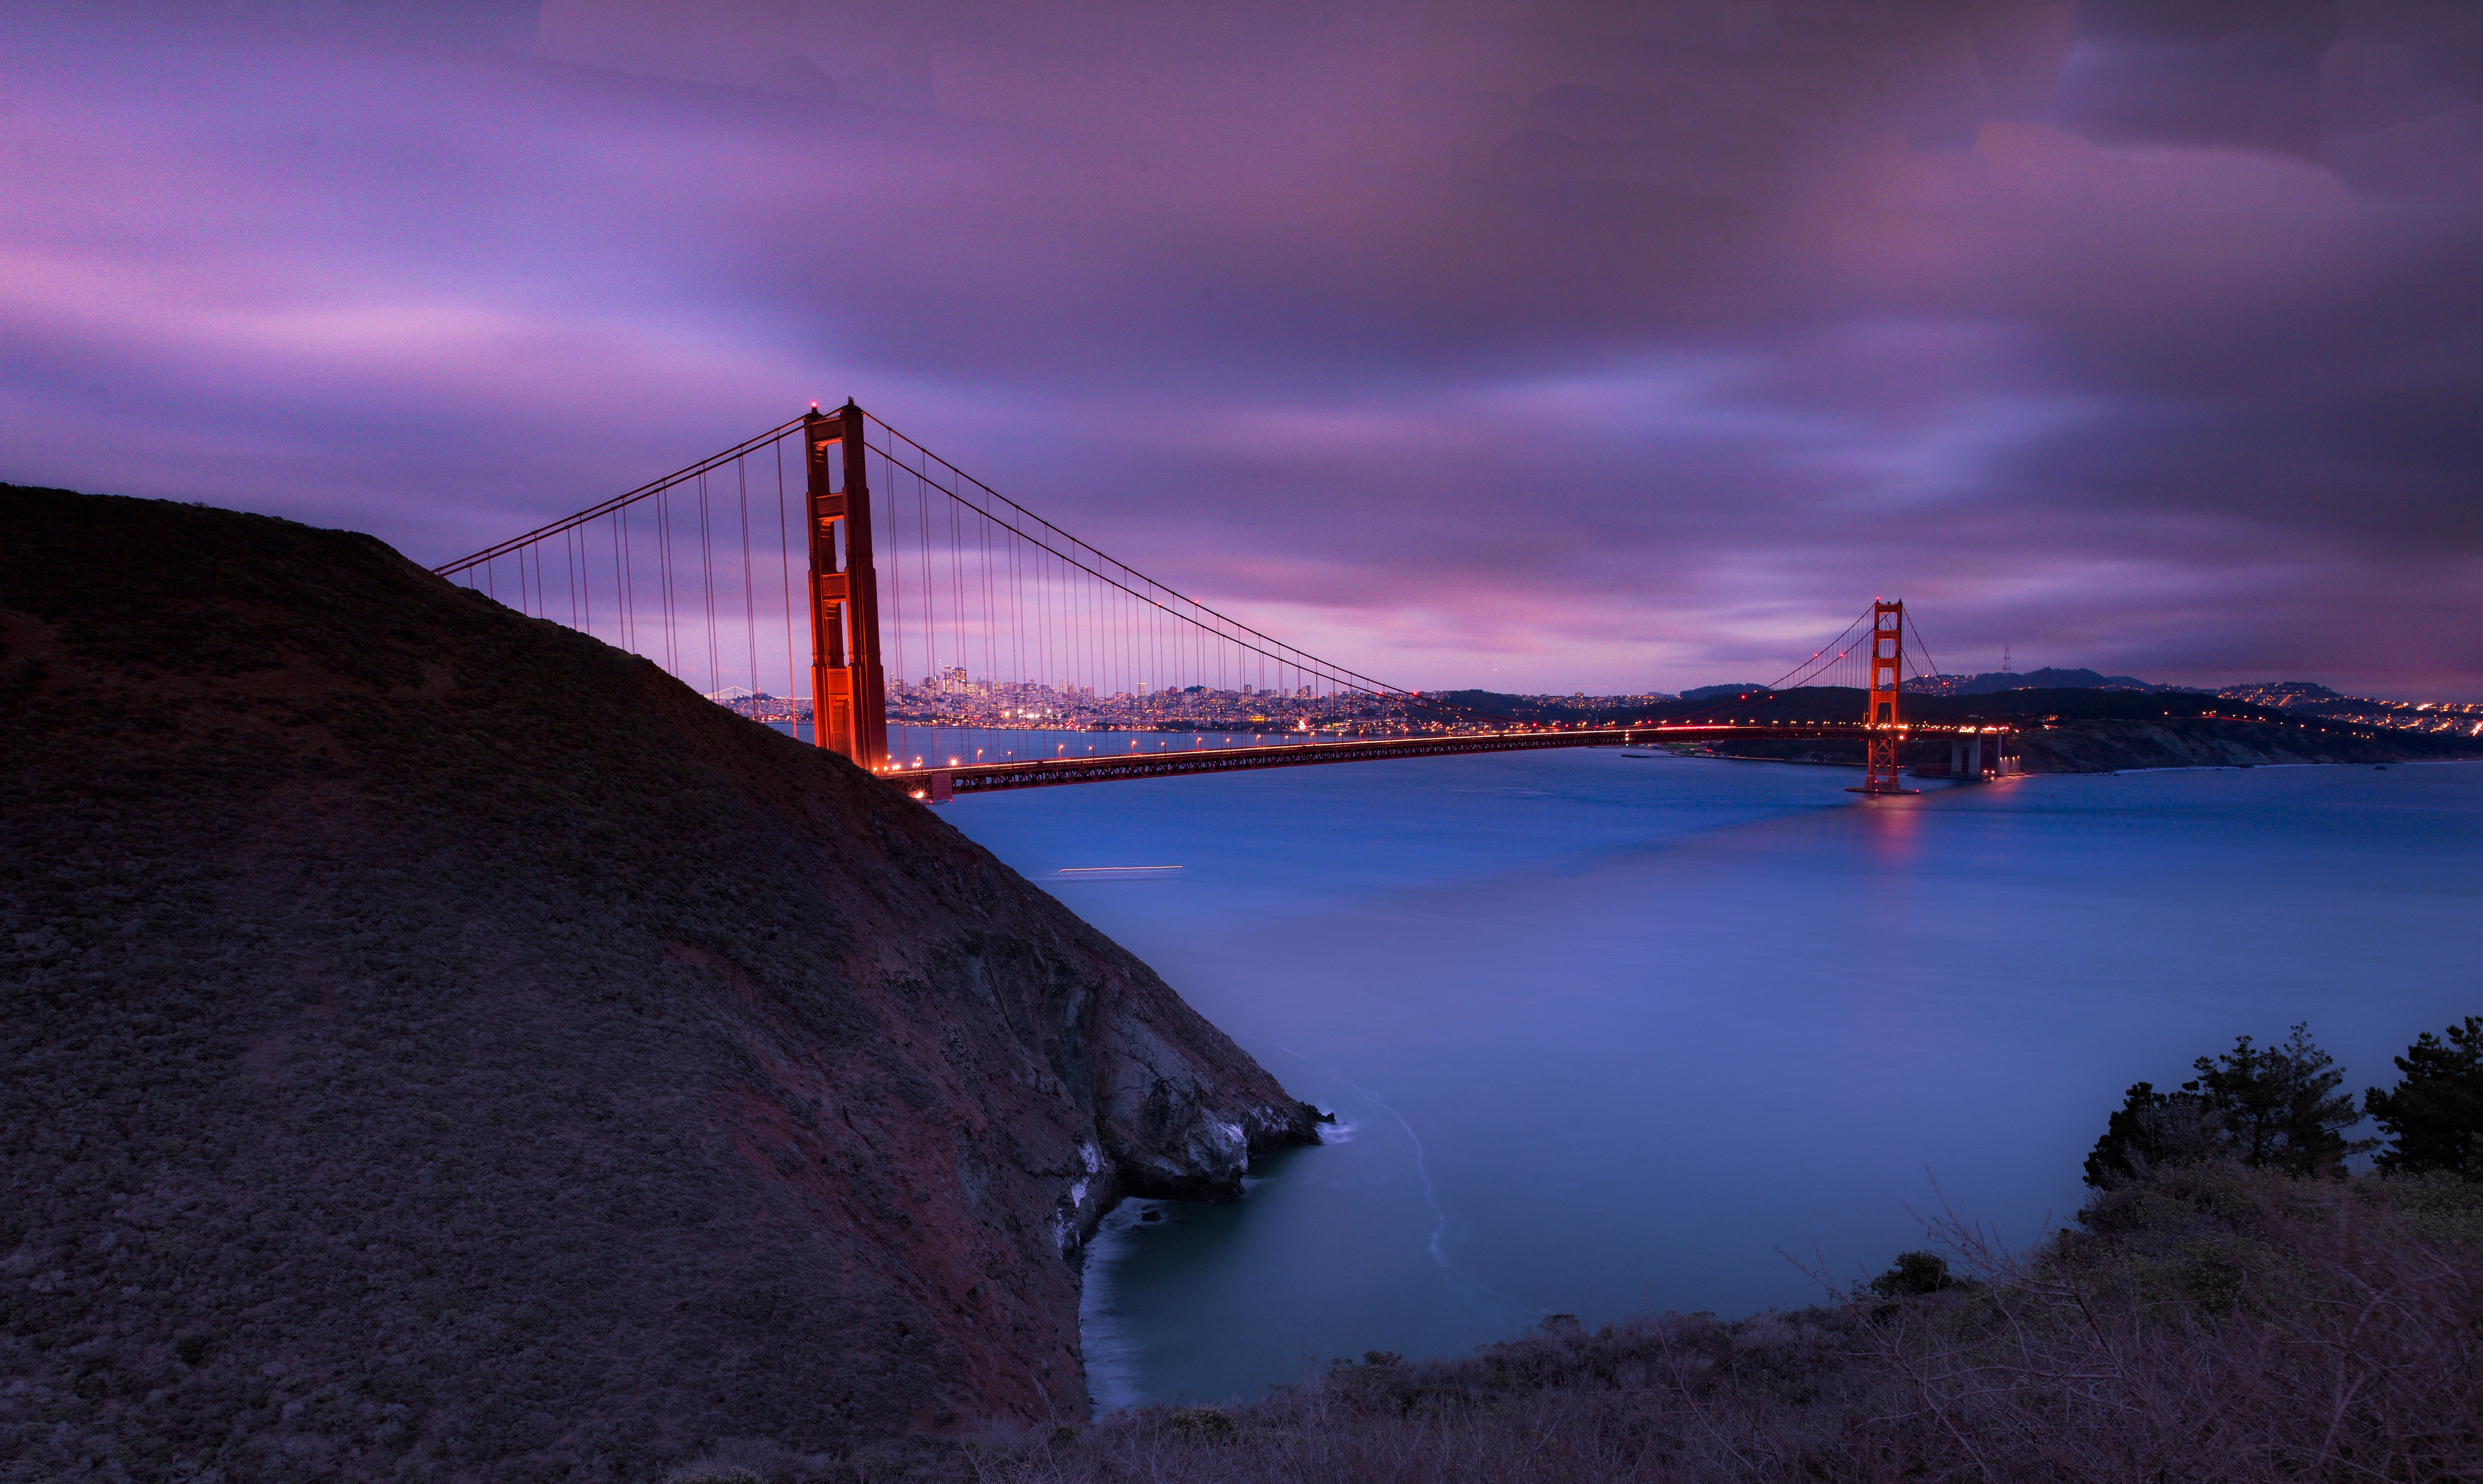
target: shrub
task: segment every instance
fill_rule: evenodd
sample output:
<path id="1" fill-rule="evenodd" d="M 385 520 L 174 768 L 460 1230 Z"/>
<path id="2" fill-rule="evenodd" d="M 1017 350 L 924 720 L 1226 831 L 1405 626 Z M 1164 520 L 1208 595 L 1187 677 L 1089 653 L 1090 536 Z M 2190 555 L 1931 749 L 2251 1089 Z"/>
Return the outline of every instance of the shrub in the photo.
<path id="1" fill-rule="evenodd" d="M 1918 1251 L 1900 1254 L 1888 1270 L 1871 1281 L 1868 1286 L 1871 1292 L 1884 1299 L 1920 1295 L 1959 1286 L 1959 1282 L 1949 1274 L 1947 1259 L 1936 1253 Z"/>
<path id="2" fill-rule="evenodd" d="M 2483 1180 L 2483 1017 L 2469 1016 L 2462 1024 L 2445 1028 L 2446 1042 L 2423 1031 L 2405 1056 L 2392 1059 L 2402 1076 L 2394 1090 L 2367 1089 L 2363 1108 L 2379 1125 L 2391 1145 L 2376 1160 L 2381 1169 L 2393 1173 L 2449 1172 Z"/>
<path id="3" fill-rule="evenodd" d="M 1232 1439 L 1238 1431 L 1233 1416 L 1223 1411 L 1205 1407 L 1188 1407 L 1173 1411 L 1164 1419 L 1166 1429 L 1173 1434 L 1207 1441 L 1223 1441 Z"/>
<path id="4" fill-rule="evenodd" d="M 2200 1077 L 2183 1085 L 2183 1092 L 2201 1095 L 2222 1122 L 2234 1151 L 2244 1163 L 2307 1174 L 2333 1168 L 2346 1155 L 2368 1146 L 2349 1144 L 2340 1133 L 2362 1117 L 2352 1099 L 2336 1092 L 2343 1074 L 2334 1068 L 2333 1059 L 2310 1041 L 2306 1023 L 2296 1023 L 2283 1046 L 2256 1048 L 2248 1035 L 2238 1038 L 2234 1049 L 2213 1060 L 2202 1056 L 2195 1064 Z"/>
<path id="5" fill-rule="evenodd" d="M 2126 1091 L 2124 1106 L 2110 1115 L 2106 1131 L 2085 1161 L 2085 1184 L 2101 1189 L 2141 1176 L 2153 1169 L 2204 1162 L 2229 1156 L 2224 1124 L 2205 1098 L 2195 1092 L 2158 1094 L 2150 1082 L 2138 1082 Z"/>
<path id="6" fill-rule="evenodd" d="M 2347 1142 L 2341 1132 L 2362 1118 L 2352 1098 L 2337 1093 L 2343 1074 L 2309 1038 L 2306 1023 L 2296 1023 L 2283 1045 L 2259 1048 L 2249 1036 L 2239 1037 L 2232 1050 L 2195 1061 L 2197 1075 L 2176 1093 L 2159 1094 L 2146 1081 L 2132 1086 L 2086 1162 L 2085 1183 L 2101 1189 L 2157 1168 L 2229 1160 L 2303 1175 L 2335 1171 L 2348 1155 L 2370 1149 L 2371 1141 Z"/>

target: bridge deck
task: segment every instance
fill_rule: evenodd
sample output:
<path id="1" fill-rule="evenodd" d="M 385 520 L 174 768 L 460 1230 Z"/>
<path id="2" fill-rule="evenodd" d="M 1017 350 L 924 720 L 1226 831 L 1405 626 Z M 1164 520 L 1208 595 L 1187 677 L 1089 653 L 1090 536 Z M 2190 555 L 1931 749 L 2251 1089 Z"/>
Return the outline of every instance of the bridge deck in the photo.
<path id="1" fill-rule="evenodd" d="M 1877 729 L 1857 723 L 1788 723 L 1769 725 L 1670 725 L 1550 731 L 1460 733 L 1144 753 L 895 771 L 885 775 L 908 792 L 926 797 L 938 792 L 936 776 L 945 774 L 951 792 L 970 792 L 1266 768 L 1541 749 L 1747 741 L 1844 740 L 1859 744 Z M 1960 728 L 1909 726 L 1897 729 L 1901 736 L 1946 735 Z"/>

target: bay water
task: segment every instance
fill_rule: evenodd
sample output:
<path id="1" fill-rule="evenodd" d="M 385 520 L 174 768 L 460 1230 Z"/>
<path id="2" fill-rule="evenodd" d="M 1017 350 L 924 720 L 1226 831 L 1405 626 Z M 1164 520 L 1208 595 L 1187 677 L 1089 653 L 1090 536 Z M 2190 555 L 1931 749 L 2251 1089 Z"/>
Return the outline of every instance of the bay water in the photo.
<path id="1" fill-rule="evenodd" d="M 1099 1410 L 1156 1400 L 1215 1400 L 1307 1378 L 1341 1356 L 1455 1354 L 1566 1312 L 1591 1326 L 1642 1311 L 1745 1312 L 1817 1299 L 1816 1273 L 1850 1284 L 1925 1242 L 1918 1217 L 1950 1206 L 2016 1245 L 2034 1241 L 2080 1204 L 2080 1162 L 2130 1082 L 2180 1082 L 2194 1058 L 2307 1020 L 2355 1090 L 2395 1079 L 2390 1061 L 2418 1032 L 2483 1010 L 2483 767 L 2287 768 L 2032 778 L 1868 801 L 1847 791 L 1859 771 L 1580 750 L 1300 768 L 960 796 L 944 816 L 1147 962 L 1295 1092 L 1338 1115 L 1327 1144 L 1263 1158 L 1240 1204 L 1127 1203 L 1086 1255 L 1085 1355 Z"/>
<path id="2" fill-rule="evenodd" d="M 889 728 L 891 757 L 895 766 L 910 768 L 973 765 L 978 763 L 1084 758 L 1222 748 L 1296 744 L 1322 738 L 1280 731 L 1201 731 L 1015 729 L 893 725 Z M 777 729 L 809 741 L 807 727 L 779 723 Z"/>

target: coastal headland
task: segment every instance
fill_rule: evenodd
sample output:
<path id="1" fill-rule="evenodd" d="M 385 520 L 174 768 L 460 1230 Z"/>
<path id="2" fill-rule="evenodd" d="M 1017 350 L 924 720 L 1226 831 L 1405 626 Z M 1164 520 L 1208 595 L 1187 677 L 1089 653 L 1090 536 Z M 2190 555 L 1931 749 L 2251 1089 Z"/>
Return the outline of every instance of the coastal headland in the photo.
<path id="1" fill-rule="evenodd" d="M 2013 729 L 2022 770 L 2028 773 L 2102 773 L 2155 768 L 2337 764 L 2362 765 L 2483 758 L 2483 740 L 2460 733 L 2416 731 L 2290 712 L 2204 694 L 2168 694 L 2087 688 L 2030 688 L 1972 696 L 1908 698 L 1908 719 L 1939 726 L 1978 723 Z M 1858 714 L 1861 692 L 1826 687 L 1782 693 L 1752 703 L 1749 712 L 1759 719 L 1803 720 Z M 1857 749 L 1848 744 L 1739 742 L 1718 751 L 1739 757 L 1858 766 Z M 1901 763 L 1928 777 L 1946 774 L 1952 739 L 1940 735 L 1901 745 Z"/>
<path id="2" fill-rule="evenodd" d="M 0 486 L 0 1454 L 264 1477 L 273 1467 L 339 1477 L 647 1477 L 734 1436 L 829 1453 L 886 1436 L 1084 1418 L 1075 1256 L 1122 1194 L 1232 1198 L 1256 1153 L 1317 1140 L 1316 1117 L 1138 962 L 938 818 L 848 764 L 708 702 L 648 662 L 438 580 L 371 537 L 194 506 Z"/>

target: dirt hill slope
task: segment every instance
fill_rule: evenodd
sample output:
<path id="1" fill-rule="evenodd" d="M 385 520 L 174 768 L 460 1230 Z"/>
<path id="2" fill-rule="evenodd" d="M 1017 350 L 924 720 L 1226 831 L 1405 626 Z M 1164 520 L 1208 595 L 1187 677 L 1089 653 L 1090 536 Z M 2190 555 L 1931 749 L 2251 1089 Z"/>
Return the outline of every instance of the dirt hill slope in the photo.
<path id="1" fill-rule="evenodd" d="M 211 1464 L 234 1478 L 640 1478 L 727 1437 L 831 1452 L 889 1433 L 1083 1417 L 1074 1251 L 1121 1191 L 1233 1195 L 1252 1151 L 1316 1139 L 1309 1113 L 1140 964 L 933 815 L 845 763 L 708 704 L 643 660 L 440 582 L 371 538 L 198 507 L 0 487 L 0 1457 L 115 1465 L 141 1478 Z"/>

